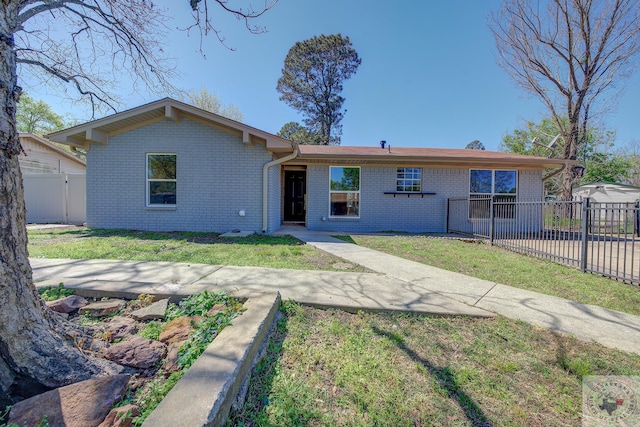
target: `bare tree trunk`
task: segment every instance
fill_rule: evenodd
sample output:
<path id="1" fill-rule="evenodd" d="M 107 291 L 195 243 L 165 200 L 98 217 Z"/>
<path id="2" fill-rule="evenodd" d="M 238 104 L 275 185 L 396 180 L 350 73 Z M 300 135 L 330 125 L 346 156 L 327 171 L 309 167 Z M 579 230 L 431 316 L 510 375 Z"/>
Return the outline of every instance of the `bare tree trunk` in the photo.
<path id="1" fill-rule="evenodd" d="M 562 178 L 562 189 L 561 200 L 568 201 L 572 200 L 572 189 L 574 178 L 573 167 L 568 167 L 563 171 Z"/>
<path id="2" fill-rule="evenodd" d="M 578 149 L 583 137 L 580 132 L 579 123 L 579 118 L 571 114 L 574 107 L 572 104 L 568 104 L 569 117 L 568 132 L 564 132 L 562 136 L 565 142 L 563 157 L 564 159 L 573 160 L 577 158 Z M 572 189 L 575 178 L 573 167 L 567 167 L 562 174 L 562 200 L 568 201 L 572 199 Z M 558 125 L 562 126 L 558 121 Z"/>
<path id="3" fill-rule="evenodd" d="M 28 259 L 25 209 L 22 177 L 19 166 L 18 156 L 22 150 L 16 129 L 16 104 L 21 91 L 17 84 L 13 31 L 17 24 L 17 2 L 4 3 L 0 12 L 0 200 L 0 405 L 11 400 L 11 396 L 27 397 L 42 391 L 108 373 L 114 373 L 122 369 L 118 365 L 88 356 L 74 345 L 74 341 L 86 335 L 88 331 L 68 322 L 59 315 L 48 309 L 38 294 L 32 281 L 32 271 Z"/>

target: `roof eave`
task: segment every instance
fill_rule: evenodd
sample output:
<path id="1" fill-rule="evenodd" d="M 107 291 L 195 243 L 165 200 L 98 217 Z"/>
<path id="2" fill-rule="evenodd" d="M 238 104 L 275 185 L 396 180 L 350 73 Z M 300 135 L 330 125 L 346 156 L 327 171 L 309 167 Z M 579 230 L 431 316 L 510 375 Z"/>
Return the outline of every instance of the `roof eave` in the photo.
<path id="1" fill-rule="evenodd" d="M 109 138 L 120 133 L 158 121 L 167 119 L 178 122 L 184 117 L 197 120 L 203 123 L 242 137 L 243 142 L 248 145 L 258 143 L 262 144 L 269 150 L 275 152 L 293 152 L 293 145 L 287 140 L 244 124 L 198 108 L 170 98 L 166 98 L 100 119 L 47 135 L 47 137 L 53 141 L 69 145 L 88 149 L 92 142 L 108 144 Z"/>

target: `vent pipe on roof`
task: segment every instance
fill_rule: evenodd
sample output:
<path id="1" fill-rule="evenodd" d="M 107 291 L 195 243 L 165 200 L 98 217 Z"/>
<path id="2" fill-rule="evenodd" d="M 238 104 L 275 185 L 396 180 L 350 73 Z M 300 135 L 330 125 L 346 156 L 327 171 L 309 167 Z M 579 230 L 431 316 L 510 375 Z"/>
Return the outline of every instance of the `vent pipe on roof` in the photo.
<path id="1" fill-rule="evenodd" d="M 381 148 L 384 149 L 385 147 L 386 142 L 385 140 L 381 140 L 380 143 Z"/>

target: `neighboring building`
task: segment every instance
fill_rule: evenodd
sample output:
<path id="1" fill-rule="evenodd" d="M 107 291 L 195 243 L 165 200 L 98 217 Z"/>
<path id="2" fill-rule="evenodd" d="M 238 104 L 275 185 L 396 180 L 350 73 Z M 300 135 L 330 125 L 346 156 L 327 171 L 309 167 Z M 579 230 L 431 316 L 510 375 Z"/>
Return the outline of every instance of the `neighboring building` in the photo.
<path id="1" fill-rule="evenodd" d="M 27 211 L 27 223 L 58 223 L 81 224 L 85 222 L 85 199 L 86 187 L 85 183 L 86 165 L 84 161 L 61 149 L 43 138 L 33 134 L 21 133 L 19 137 L 24 152 L 18 158 L 23 178 L 25 203 Z"/>
<path id="2" fill-rule="evenodd" d="M 86 170 L 86 165 L 84 161 L 56 146 L 43 138 L 33 134 L 27 133 L 20 133 L 19 138 L 24 152 L 18 157 L 22 174 L 45 173 L 61 173 L 84 174 Z"/>
<path id="3" fill-rule="evenodd" d="M 638 214 L 637 205 L 640 201 L 640 187 L 603 181 L 586 184 L 574 187 L 572 192 L 574 199 L 580 200 L 588 197 L 590 205 L 600 214 L 592 214 L 590 226 L 593 231 L 600 233 L 610 232 L 613 233 L 628 233 L 633 232 L 638 236 L 638 228 L 640 224 Z"/>
<path id="4" fill-rule="evenodd" d="M 383 230 L 441 232 L 446 230 L 447 200 L 454 197 L 475 198 L 494 196 L 507 200 L 543 200 L 542 172 L 545 167 L 560 168 L 566 163 L 562 160 L 476 150 L 380 147 L 298 146 L 282 138 L 168 98 L 133 109 L 49 135 L 51 140 L 87 149 L 87 226 L 97 228 L 120 228 L 163 231 L 185 230 L 226 232 L 234 229 L 270 233 L 287 224 L 301 224 L 312 230 L 379 231 Z"/>
<path id="5" fill-rule="evenodd" d="M 599 181 L 574 187 L 572 192 L 574 197 L 582 198 L 589 197 L 592 202 L 601 203 L 633 203 L 640 200 L 640 187 L 604 181 Z"/>

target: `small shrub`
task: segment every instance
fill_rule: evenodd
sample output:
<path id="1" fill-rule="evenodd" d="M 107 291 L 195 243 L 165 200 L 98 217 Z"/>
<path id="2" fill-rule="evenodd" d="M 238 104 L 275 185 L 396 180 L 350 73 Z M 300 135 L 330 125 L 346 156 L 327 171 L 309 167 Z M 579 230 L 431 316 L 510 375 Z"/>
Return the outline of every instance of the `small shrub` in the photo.
<path id="1" fill-rule="evenodd" d="M 137 334 L 137 335 L 142 336 L 145 338 L 155 340 L 159 340 L 159 336 L 165 326 L 161 322 L 155 321 L 151 321 L 143 326 Z"/>
<path id="2" fill-rule="evenodd" d="M 573 373 L 579 377 L 590 375 L 592 374 L 592 370 L 591 365 L 587 360 L 579 359 L 572 360 L 569 364 L 569 372 Z"/>
<path id="3" fill-rule="evenodd" d="M 178 304 L 170 304 L 167 311 L 167 319 L 172 320 L 179 317 L 188 316 L 204 316 L 217 304 L 221 304 L 228 308 L 238 309 L 241 305 L 234 303 L 234 300 L 229 296 L 222 292 L 217 293 L 213 292 L 209 292 L 205 290 L 205 291 L 191 296 L 183 300 Z"/>
<path id="4" fill-rule="evenodd" d="M 68 289 L 64 287 L 63 283 L 59 283 L 57 287 L 48 286 L 39 289 L 38 292 L 45 301 L 52 301 L 66 297 L 75 294 L 75 290 L 71 289 Z"/>
<path id="5" fill-rule="evenodd" d="M 290 300 L 282 300 L 280 304 L 280 309 L 285 315 L 292 316 L 298 314 L 300 314 L 304 311 L 299 304 L 295 303 L 293 300 L 289 299 Z"/>
<path id="6" fill-rule="evenodd" d="M 574 359 L 570 358 L 566 355 L 562 355 L 558 361 L 560 365 L 564 370 L 581 378 L 582 376 L 591 375 L 593 370 L 589 361 L 579 358 Z"/>
<path id="7" fill-rule="evenodd" d="M 177 363 L 179 368 L 184 369 L 188 369 L 206 349 L 209 344 L 226 325 L 227 327 L 237 315 L 237 312 L 232 312 L 228 313 L 217 313 L 215 316 L 207 318 L 195 325 L 195 331 L 189 337 L 179 350 Z"/>

